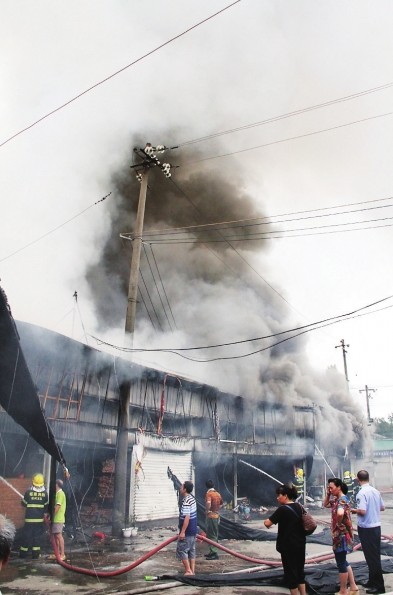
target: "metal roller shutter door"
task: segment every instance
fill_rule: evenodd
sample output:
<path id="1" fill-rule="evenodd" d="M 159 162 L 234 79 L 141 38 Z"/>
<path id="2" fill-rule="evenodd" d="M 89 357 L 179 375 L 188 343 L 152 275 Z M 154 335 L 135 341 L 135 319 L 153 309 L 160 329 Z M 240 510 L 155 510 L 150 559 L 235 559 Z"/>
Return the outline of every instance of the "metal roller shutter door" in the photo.
<path id="1" fill-rule="evenodd" d="M 132 471 L 131 476 L 130 505 L 130 514 L 135 513 L 136 522 L 169 518 L 179 516 L 177 496 L 173 486 L 173 482 L 167 476 L 168 465 L 180 481 L 193 480 L 192 452 L 180 452 L 145 449 L 145 455 L 142 462 L 142 468 L 137 474 L 135 480 L 135 473 Z M 135 470 L 136 459 L 135 446 L 133 449 L 131 469 Z"/>

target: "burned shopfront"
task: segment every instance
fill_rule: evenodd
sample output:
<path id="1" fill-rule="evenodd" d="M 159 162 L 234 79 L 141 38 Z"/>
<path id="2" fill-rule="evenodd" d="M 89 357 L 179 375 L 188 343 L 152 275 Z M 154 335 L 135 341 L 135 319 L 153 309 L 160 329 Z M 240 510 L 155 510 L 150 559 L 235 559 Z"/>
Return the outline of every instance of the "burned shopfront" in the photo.
<path id="1" fill-rule="evenodd" d="M 155 520 L 177 516 L 177 498 L 167 472 L 169 467 L 180 480 L 194 479 L 197 497 L 203 495 L 205 479 L 213 479 L 228 505 L 235 505 L 239 498 L 248 498 L 255 506 L 273 502 L 277 480 L 284 482 L 294 480 L 294 468 L 304 468 L 306 481 L 313 465 L 315 415 L 314 406 L 291 406 L 247 399 L 246 395 L 241 396 L 224 393 L 214 388 L 131 363 L 34 325 L 18 322 L 17 326 L 24 355 L 46 417 L 67 463 L 80 512 L 95 522 L 109 522 L 112 514 L 120 383 L 125 380 L 131 383 L 128 460 L 127 464 L 128 510 L 129 522 Z M 2 410 L 0 424 L 3 447 L 0 456 L 0 474 L 8 481 L 29 479 L 33 473 L 48 469 L 46 452 Z M 24 396 L 18 395 L 22 406 Z"/>

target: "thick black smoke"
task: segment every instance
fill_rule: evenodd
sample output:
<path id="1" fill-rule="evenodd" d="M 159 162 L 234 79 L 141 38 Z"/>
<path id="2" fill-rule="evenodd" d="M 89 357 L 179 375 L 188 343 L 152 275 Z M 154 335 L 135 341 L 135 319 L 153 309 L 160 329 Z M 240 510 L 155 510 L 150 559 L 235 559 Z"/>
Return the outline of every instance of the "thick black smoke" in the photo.
<path id="1" fill-rule="evenodd" d="M 138 304 L 134 346 L 143 349 L 154 347 L 168 348 L 213 345 L 279 333 L 296 325 L 284 296 L 286 290 L 275 285 L 273 271 L 269 270 L 267 241 L 253 238 L 261 228 L 249 223 L 268 223 L 259 197 L 250 195 L 245 189 L 238 173 L 218 166 L 214 169 L 200 168 L 196 170 L 184 163 L 169 181 L 158 168 L 150 172 L 144 228 L 144 249 L 141 262 L 140 298 Z M 360 408 L 351 401 L 343 376 L 331 370 L 321 377 L 311 370 L 304 353 L 306 339 L 304 335 L 269 349 L 275 339 L 251 342 L 234 346 L 186 352 L 188 356 L 203 360 L 228 356 L 236 358 L 204 363 L 194 363 L 167 353 L 154 354 L 154 362 L 161 366 L 235 394 L 240 394 L 251 399 L 277 402 L 286 406 L 315 404 L 319 406 L 317 418 L 320 444 L 360 447 L 363 421 Z M 110 212 L 111 232 L 104 244 L 100 261 L 90 268 L 87 275 L 102 331 L 124 327 L 130 260 L 131 242 L 120 238 L 120 232 L 133 232 L 140 186 L 129 164 L 113 175 L 115 198 Z M 178 239 L 176 243 L 153 243 L 163 236 L 156 231 L 220 222 L 232 222 L 246 219 L 248 225 L 229 223 L 221 228 L 168 232 L 165 237 Z M 248 357 L 242 357 L 264 347 L 268 349 Z M 198 160 L 198 155 L 188 156 L 190 162 Z M 189 243 L 178 243 L 180 239 Z"/>
<path id="2" fill-rule="evenodd" d="M 170 239 L 196 243 L 157 244 L 152 243 L 159 236 L 149 235 L 150 230 L 196 226 L 226 221 L 250 220 L 264 217 L 262 210 L 242 188 L 239 180 L 233 173 L 231 178 L 219 168 L 215 171 L 194 172 L 188 167 L 179 167 L 170 180 L 166 179 L 158 168 L 150 171 L 144 224 L 145 238 L 145 250 L 142 256 L 142 275 L 150 281 L 149 262 L 157 260 L 160 274 L 164 281 L 165 290 L 176 297 L 181 291 L 172 284 L 175 270 L 185 276 L 188 282 L 204 281 L 213 284 L 223 280 L 229 281 L 246 274 L 246 280 L 241 281 L 253 287 L 253 291 L 265 290 L 264 282 L 255 275 L 248 266 L 235 251 L 259 253 L 265 244 L 263 240 L 241 242 L 240 239 L 249 237 L 259 228 L 254 226 L 245 227 L 240 224 L 230 224 L 198 231 L 194 229 L 171 235 Z M 133 170 L 126 164 L 123 169 L 113 175 L 112 182 L 115 188 L 115 199 L 110 208 L 111 232 L 102 249 L 102 258 L 97 264 L 88 268 L 87 277 L 96 306 L 101 325 L 110 328 L 123 322 L 128 284 L 132 243 L 120 238 L 120 233 L 133 231 L 138 202 L 140 186 Z M 140 307 L 138 313 L 139 320 L 147 317 L 146 308 Z M 154 295 L 156 288 L 149 286 L 149 294 Z M 119 302 L 120 294 L 124 299 Z M 143 280 L 140 285 L 143 291 Z"/>

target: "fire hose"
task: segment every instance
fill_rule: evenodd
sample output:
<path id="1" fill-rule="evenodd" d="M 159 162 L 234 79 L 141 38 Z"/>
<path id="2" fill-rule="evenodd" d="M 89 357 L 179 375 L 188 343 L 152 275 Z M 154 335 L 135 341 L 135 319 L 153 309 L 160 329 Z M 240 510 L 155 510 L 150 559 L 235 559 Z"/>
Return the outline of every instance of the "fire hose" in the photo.
<path id="1" fill-rule="evenodd" d="M 61 559 L 57 546 L 52 533 L 50 537 L 56 559 L 59 564 L 65 568 L 81 574 L 102 578 L 110 578 L 128 572 L 136 567 L 162 549 L 171 543 L 177 540 L 178 536 L 174 536 L 168 539 L 135 561 L 125 567 L 112 571 L 102 571 L 92 570 L 72 565 Z"/>
<path id="2" fill-rule="evenodd" d="M 117 570 L 109 571 L 104 571 L 92 570 L 72 565 L 61 559 L 53 535 L 50 537 L 56 559 L 58 563 L 66 569 L 78 573 L 101 578 L 108 578 L 120 575 L 130 571 L 164 548 L 178 539 L 178 535 L 173 536 L 151 550 L 130 564 Z M 224 552 L 246 561 L 261 565 L 276 567 L 282 566 L 281 561 L 268 560 L 256 558 L 239 553 L 211 540 L 200 534 L 196 536 L 199 541 L 203 541 L 218 548 Z M 325 555 L 314 556 L 306 559 L 306 564 L 317 563 L 334 558 L 334 553 L 324 554 Z M 352 549 L 355 551 L 361 548 L 360 543 Z"/>
<path id="3" fill-rule="evenodd" d="M 198 539 L 202 540 L 222 550 L 223 551 L 241 559 L 258 564 L 278 567 L 282 565 L 281 561 L 274 561 L 270 560 L 258 559 L 240 554 L 234 551 L 229 549 L 222 545 L 211 540 L 204 536 L 198 535 Z M 315 556 L 306 559 L 306 564 L 322 562 L 330 559 L 334 558 L 333 551 L 332 553 Z M 353 552 L 361 548 L 361 544 L 357 544 L 353 549 Z"/>

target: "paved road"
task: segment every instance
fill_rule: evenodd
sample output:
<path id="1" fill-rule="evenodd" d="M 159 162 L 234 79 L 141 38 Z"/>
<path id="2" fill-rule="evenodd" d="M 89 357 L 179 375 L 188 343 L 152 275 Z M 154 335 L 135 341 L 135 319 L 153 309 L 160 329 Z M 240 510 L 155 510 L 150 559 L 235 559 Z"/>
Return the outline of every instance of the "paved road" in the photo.
<path id="1" fill-rule="evenodd" d="M 186 595 L 244 595 L 252 593 L 269 594 L 288 594 L 288 590 L 275 587 L 193 587 L 174 582 L 148 582 L 144 580 L 145 575 L 175 574 L 182 570 L 174 555 L 175 545 L 171 544 L 131 571 L 114 578 L 101 578 L 75 573 L 65 569 L 44 555 L 39 561 L 29 561 L 19 560 L 16 553 L 0 575 L 1 590 L 3 594 L 40 595 L 51 593 L 55 595 L 71 594 L 80 595 L 102 594 L 133 595 L 144 593 Z M 126 566 L 175 534 L 175 525 L 166 527 L 140 528 L 137 538 L 113 540 L 109 536 L 102 542 L 83 536 L 76 541 L 66 540 L 66 550 L 70 564 L 94 570 L 114 570 Z M 225 572 L 250 568 L 254 565 L 225 553 L 216 561 L 206 561 L 204 555 L 207 551 L 206 544 L 199 544 L 196 567 L 197 573 Z M 261 559 L 278 559 L 274 541 L 261 542 L 225 540 L 224 546 L 249 556 Z M 391 507 L 383 513 L 382 533 L 393 536 L 393 502 Z M 309 556 L 331 552 L 330 547 L 316 544 L 309 544 L 306 551 Z M 321 520 L 328 522 L 330 512 L 322 510 L 315 513 Z M 252 528 L 262 528 L 262 519 L 269 515 L 265 515 L 249 523 Z M 393 574 L 385 575 L 387 589 L 393 591 Z M 364 561 L 362 552 L 357 552 L 351 555 L 351 562 Z M 89 534 L 96 530 L 104 529 L 95 527 L 89 529 Z M 366 592 L 361 590 L 360 595 Z"/>

